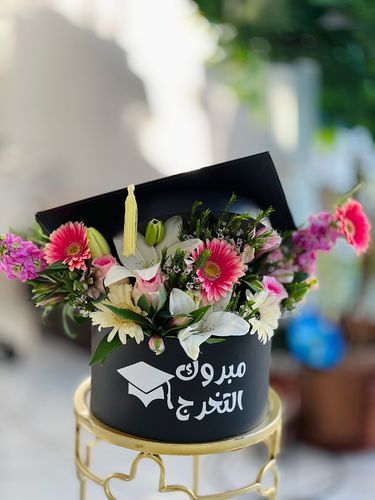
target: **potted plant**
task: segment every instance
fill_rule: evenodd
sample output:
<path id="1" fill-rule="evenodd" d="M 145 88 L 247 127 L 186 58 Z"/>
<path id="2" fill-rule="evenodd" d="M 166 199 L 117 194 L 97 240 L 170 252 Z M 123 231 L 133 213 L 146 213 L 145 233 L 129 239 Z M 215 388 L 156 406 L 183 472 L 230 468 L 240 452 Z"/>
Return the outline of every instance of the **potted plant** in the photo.
<path id="1" fill-rule="evenodd" d="M 318 250 L 329 251 L 341 235 L 362 252 L 368 245 L 368 226 L 360 227 L 350 215 L 354 209 L 368 222 L 359 204 L 352 200 L 344 200 L 333 215 L 325 212 L 311 218 L 308 228 L 295 230 L 274 166 L 267 153 L 140 185 L 129 186 L 125 204 L 125 223 L 123 227 L 122 207 L 125 194 L 122 190 L 37 214 L 37 219 L 50 234 L 40 233 L 34 243 L 9 234 L 2 237 L 0 267 L 12 278 L 16 277 L 31 284 L 36 305 L 48 311 L 63 303 L 66 316 L 75 319 L 89 319 L 92 323 L 92 352 L 91 411 L 104 423 L 125 432 L 152 439 L 176 442 L 198 442 L 222 439 L 245 432 L 259 423 L 267 409 L 271 339 L 282 313 L 293 310 L 315 284 L 313 272 Z M 253 202 L 261 207 L 254 213 Z"/>

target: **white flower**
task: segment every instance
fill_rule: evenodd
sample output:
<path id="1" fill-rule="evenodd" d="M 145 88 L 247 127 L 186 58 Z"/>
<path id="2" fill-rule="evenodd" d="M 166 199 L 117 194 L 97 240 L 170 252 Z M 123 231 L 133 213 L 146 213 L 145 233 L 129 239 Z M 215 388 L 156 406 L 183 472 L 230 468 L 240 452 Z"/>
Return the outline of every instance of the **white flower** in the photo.
<path id="1" fill-rule="evenodd" d="M 200 350 L 200 345 L 213 335 L 220 337 L 243 335 L 249 332 L 249 323 L 239 316 L 233 313 L 223 311 L 230 299 L 230 293 L 229 298 L 225 297 L 220 303 L 217 303 L 209 309 L 201 320 L 181 330 L 178 336 L 181 345 L 189 357 L 194 360 L 197 360 Z M 197 308 L 196 304 L 192 298 L 184 292 L 176 288 L 171 291 L 169 307 L 172 315 L 188 315 Z"/>
<path id="2" fill-rule="evenodd" d="M 281 311 L 277 299 L 265 290 L 262 291 L 253 295 L 248 289 L 246 292 L 246 297 L 248 301 L 252 301 L 251 310 L 256 311 L 256 316 L 249 319 L 248 320 L 251 326 L 250 334 L 258 333 L 258 338 L 264 345 L 272 338 L 274 331 L 278 326 L 278 321 L 281 315 Z M 248 308 L 246 308 L 246 313 L 250 312 Z"/>
<path id="3" fill-rule="evenodd" d="M 154 247 L 147 244 L 145 238 L 142 234 L 138 233 L 136 245 L 136 251 L 134 255 L 127 257 L 123 257 L 122 253 L 123 237 L 122 233 L 115 236 L 113 240 L 120 260 L 124 267 L 133 274 L 130 276 L 138 275 L 144 280 L 149 281 L 156 275 L 159 269 L 161 260 L 162 250 L 167 248 L 167 256 L 173 255 L 177 249 L 184 250 L 188 255 L 201 244 L 201 240 L 197 239 L 190 239 L 183 241 L 179 241 L 179 234 L 183 219 L 179 216 L 173 216 L 166 221 L 164 225 L 165 231 L 165 235 L 162 241 Z"/>

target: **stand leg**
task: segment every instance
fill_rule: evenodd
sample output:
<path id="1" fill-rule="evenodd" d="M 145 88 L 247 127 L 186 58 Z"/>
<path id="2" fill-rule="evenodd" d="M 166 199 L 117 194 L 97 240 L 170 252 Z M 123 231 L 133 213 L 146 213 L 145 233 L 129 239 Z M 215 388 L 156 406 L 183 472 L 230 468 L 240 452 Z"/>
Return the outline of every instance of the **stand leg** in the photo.
<path id="1" fill-rule="evenodd" d="M 196 496 L 200 495 L 198 494 L 199 487 L 200 465 L 200 456 L 198 455 L 194 455 L 193 458 L 193 491 Z"/>
<path id="2" fill-rule="evenodd" d="M 280 450 L 281 437 L 282 427 L 280 423 L 274 434 L 271 436 L 268 442 L 268 447 L 269 459 L 273 464 L 272 468 L 273 476 L 273 485 L 268 497 L 271 500 L 277 500 L 278 492 L 279 479 L 279 475 L 277 466 L 277 462 L 276 460 Z"/>
<path id="3" fill-rule="evenodd" d="M 85 500 L 86 498 L 86 480 L 82 474 L 78 467 L 78 464 L 80 460 L 80 447 L 81 449 L 80 440 L 80 426 L 77 421 L 76 425 L 75 444 L 75 456 L 77 467 L 77 474 L 79 482 L 79 500 Z"/>
<path id="4" fill-rule="evenodd" d="M 79 486 L 80 484 L 79 491 L 79 500 L 86 500 L 86 480 L 81 477 L 79 479 Z"/>

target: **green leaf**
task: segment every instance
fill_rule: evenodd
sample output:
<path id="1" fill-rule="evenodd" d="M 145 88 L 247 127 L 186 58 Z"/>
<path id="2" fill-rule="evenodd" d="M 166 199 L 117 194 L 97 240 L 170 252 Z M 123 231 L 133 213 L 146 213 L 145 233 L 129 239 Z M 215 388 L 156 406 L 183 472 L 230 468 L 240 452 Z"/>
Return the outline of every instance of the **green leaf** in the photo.
<path id="1" fill-rule="evenodd" d="M 97 346 L 95 351 L 90 361 L 90 366 L 94 365 L 98 363 L 102 364 L 109 355 L 117 348 L 122 345 L 120 340 L 117 334 L 110 343 L 107 340 L 108 335 L 105 335 L 100 341 Z"/>
<path id="2" fill-rule="evenodd" d="M 41 274 L 45 273 L 49 271 L 58 271 L 67 270 L 69 269 L 67 265 L 62 263 L 63 262 L 58 262 L 48 265 L 47 269 L 41 273 Z"/>
<path id="3" fill-rule="evenodd" d="M 195 323 L 201 320 L 209 309 L 210 309 L 211 306 L 209 305 L 202 307 L 190 313 L 189 316 L 193 318 L 193 323 Z"/>
<path id="4" fill-rule="evenodd" d="M 161 287 L 159 290 L 159 301 L 157 311 L 158 309 L 158 311 L 162 309 L 167 299 L 167 295 L 166 291 L 164 287 Z"/>
<path id="5" fill-rule="evenodd" d="M 141 315 L 134 312 L 128 309 L 124 309 L 108 304 L 102 304 L 114 313 L 122 318 L 131 321 L 147 328 L 149 328 L 152 326 L 148 320 L 146 318 Z"/>
<path id="6" fill-rule="evenodd" d="M 211 337 L 206 340 L 206 343 L 210 344 L 214 344 L 223 342 L 227 339 L 223 338 L 219 338 Z"/>
<path id="7" fill-rule="evenodd" d="M 348 200 L 350 198 L 364 187 L 365 183 L 364 182 L 360 182 L 357 184 L 347 192 L 341 197 L 339 199 L 337 203 L 337 207 L 338 205 L 339 207 L 345 204 Z"/>
<path id="8" fill-rule="evenodd" d="M 150 305 L 147 301 L 146 296 L 144 293 L 139 299 L 137 303 L 138 307 L 139 307 L 150 315 L 151 310 Z"/>
<path id="9" fill-rule="evenodd" d="M 172 318 L 172 316 L 168 310 L 164 309 L 161 310 L 157 312 L 157 316 L 161 318 L 168 319 Z"/>
<path id="10" fill-rule="evenodd" d="M 294 282 L 302 282 L 306 280 L 309 276 L 308 273 L 302 272 L 296 272 L 294 275 Z"/>
<path id="11" fill-rule="evenodd" d="M 62 311 L 62 320 L 64 331 L 69 338 L 75 339 L 78 335 L 76 331 L 71 327 L 71 322 L 77 324 L 76 320 L 74 316 L 74 312 L 72 306 L 69 304 L 65 304 Z"/>
<path id="12" fill-rule="evenodd" d="M 264 286 L 262 284 L 259 280 L 253 280 L 249 281 L 245 280 L 241 280 L 243 281 L 247 284 L 249 288 L 256 292 L 260 292 L 264 290 Z"/>

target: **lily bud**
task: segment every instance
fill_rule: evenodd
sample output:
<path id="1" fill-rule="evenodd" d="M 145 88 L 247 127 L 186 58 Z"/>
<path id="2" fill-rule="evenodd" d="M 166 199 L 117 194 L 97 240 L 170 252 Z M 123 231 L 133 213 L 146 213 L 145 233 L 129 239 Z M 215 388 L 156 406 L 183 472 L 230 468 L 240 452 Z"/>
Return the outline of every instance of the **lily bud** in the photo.
<path id="1" fill-rule="evenodd" d="M 146 229 L 145 238 L 146 242 L 150 247 L 159 243 L 163 240 L 165 232 L 163 222 L 156 219 L 152 219 L 148 224 Z"/>
<path id="2" fill-rule="evenodd" d="M 165 349 L 165 345 L 163 339 L 160 335 L 154 335 L 150 338 L 149 342 L 149 346 L 150 350 L 154 352 L 157 356 L 163 353 Z"/>
<path id="3" fill-rule="evenodd" d="M 181 329 L 187 327 L 192 322 L 192 318 L 189 316 L 182 314 L 174 316 L 169 322 L 168 325 L 169 328 L 177 328 Z"/>
<path id="4" fill-rule="evenodd" d="M 111 253 L 110 248 L 106 240 L 103 236 L 97 229 L 91 227 L 86 230 L 88 241 L 92 260 L 93 259 L 107 255 Z"/>

